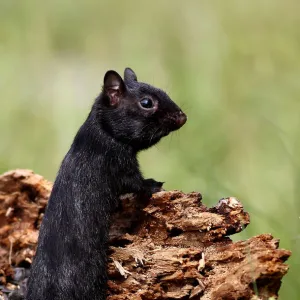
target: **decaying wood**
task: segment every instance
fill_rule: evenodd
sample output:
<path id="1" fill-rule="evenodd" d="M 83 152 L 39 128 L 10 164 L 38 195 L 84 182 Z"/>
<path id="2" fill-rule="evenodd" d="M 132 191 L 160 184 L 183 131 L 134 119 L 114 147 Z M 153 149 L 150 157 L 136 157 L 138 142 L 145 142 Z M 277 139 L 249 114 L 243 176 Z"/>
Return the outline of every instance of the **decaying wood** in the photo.
<path id="1" fill-rule="evenodd" d="M 201 201 L 201 195 L 197 193 L 185 194 L 179 191 L 156 193 L 148 203 L 136 199 L 134 195 L 125 195 L 121 197 L 122 206 L 114 216 L 110 234 L 110 261 L 108 266 L 109 278 L 109 300 L 188 299 L 267 299 L 272 296 L 276 298 L 282 279 L 289 267 L 284 263 L 291 254 L 288 250 L 278 249 L 279 242 L 268 234 L 259 235 L 244 241 L 233 243 L 228 236 L 244 229 L 250 223 L 248 213 L 244 212 L 242 204 L 234 197 L 221 199 L 215 207 L 207 208 Z M 0 285 L 8 286 L 12 280 L 14 271 L 12 267 L 29 267 L 34 255 L 38 235 L 38 231 L 52 186 L 50 182 L 28 170 L 16 170 L 0 175 Z"/>

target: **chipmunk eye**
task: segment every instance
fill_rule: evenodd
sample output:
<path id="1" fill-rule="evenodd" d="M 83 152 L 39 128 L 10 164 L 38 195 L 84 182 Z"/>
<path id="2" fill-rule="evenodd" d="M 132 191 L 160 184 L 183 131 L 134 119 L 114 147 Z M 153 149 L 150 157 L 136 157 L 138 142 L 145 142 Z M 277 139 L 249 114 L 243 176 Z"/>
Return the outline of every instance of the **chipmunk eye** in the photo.
<path id="1" fill-rule="evenodd" d="M 140 104 L 142 107 L 142 108 L 146 109 L 150 109 L 154 107 L 154 103 L 153 103 L 152 99 L 148 98 L 142 98 L 144 99 L 140 100 Z"/>

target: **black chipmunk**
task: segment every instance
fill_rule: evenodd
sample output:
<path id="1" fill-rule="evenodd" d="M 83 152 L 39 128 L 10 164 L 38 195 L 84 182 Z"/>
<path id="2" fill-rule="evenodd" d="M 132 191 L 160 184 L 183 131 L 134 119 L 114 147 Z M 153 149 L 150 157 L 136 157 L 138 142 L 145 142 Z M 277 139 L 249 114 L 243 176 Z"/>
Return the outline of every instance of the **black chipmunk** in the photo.
<path id="1" fill-rule="evenodd" d="M 163 183 L 150 179 L 144 179 L 139 169 L 137 153 L 154 145 L 163 137 L 184 125 L 187 119 L 185 114 L 181 110 L 169 97 L 165 92 L 146 83 L 138 82 L 135 73 L 129 68 L 125 68 L 124 81 L 116 71 L 109 71 L 105 74 L 103 90 L 96 99 L 86 120 L 77 133 L 71 146 L 62 163 L 56 178 L 40 230 L 37 251 L 31 269 L 26 298 L 28 300 L 106 300 L 107 286 L 107 271 L 106 273 L 108 239 L 111 216 L 118 206 L 119 202 L 119 195 L 127 193 L 136 193 L 150 196 L 161 189 Z"/>

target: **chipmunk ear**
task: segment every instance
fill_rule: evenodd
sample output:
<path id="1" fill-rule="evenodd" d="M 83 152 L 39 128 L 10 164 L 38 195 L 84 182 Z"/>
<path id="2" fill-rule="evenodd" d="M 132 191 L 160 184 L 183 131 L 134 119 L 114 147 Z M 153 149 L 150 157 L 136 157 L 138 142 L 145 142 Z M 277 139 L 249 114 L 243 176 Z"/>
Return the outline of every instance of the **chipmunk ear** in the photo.
<path id="1" fill-rule="evenodd" d="M 137 81 L 137 77 L 134 71 L 130 68 L 126 68 L 124 72 L 124 81 L 126 82 Z"/>
<path id="2" fill-rule="evenodd" d="M 125 85 L 123 80 L 120 75 L 116 72 L 112 70 L 108 71 L 107 71 L 104 77 L 104 82 L 103 91 L 109 98 L 109 102 L 110 106 L 116 106 L 119 104 L 121 96 L 124 94 L 125 90 Z"/>

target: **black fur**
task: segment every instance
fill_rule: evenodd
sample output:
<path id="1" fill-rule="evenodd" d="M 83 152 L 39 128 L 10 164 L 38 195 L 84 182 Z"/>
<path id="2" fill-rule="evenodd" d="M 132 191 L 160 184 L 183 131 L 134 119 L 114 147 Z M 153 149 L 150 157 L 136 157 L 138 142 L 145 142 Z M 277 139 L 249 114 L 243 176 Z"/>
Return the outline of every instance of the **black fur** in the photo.
<path id="1" fill-rule="evenodd" d="M 108 71 L 104 78 L 103 91 L 97 98 L 87 119 L 79 130 L 70 149 L 64 159 L 58 173 L 40 230 L 37 252 L 32 265 L 31 272 L 28 284 L 27 300 L 101 300 L 106 299 L 106 286 L 107 276 L 106 271 L 108 235 L 111 215 L 118 206 L 120 195 L 129 192 L 150 194 L 161 189 L 161 184 L 152 179 L 144 180 L 140 171 L 137 159 L 137 152 L 156 144 L 162 137 L 179 128 L 185 123 L 186 118 L 177 105 L 162 91 L 147 84 L 138 82 L 135 73 L 128 67 L 125 71 L 124 82 L 116 71 Z M 141 106 L 140 101 L 146 98 L 153 104 L 153 108 L 146 109 Z"/>

